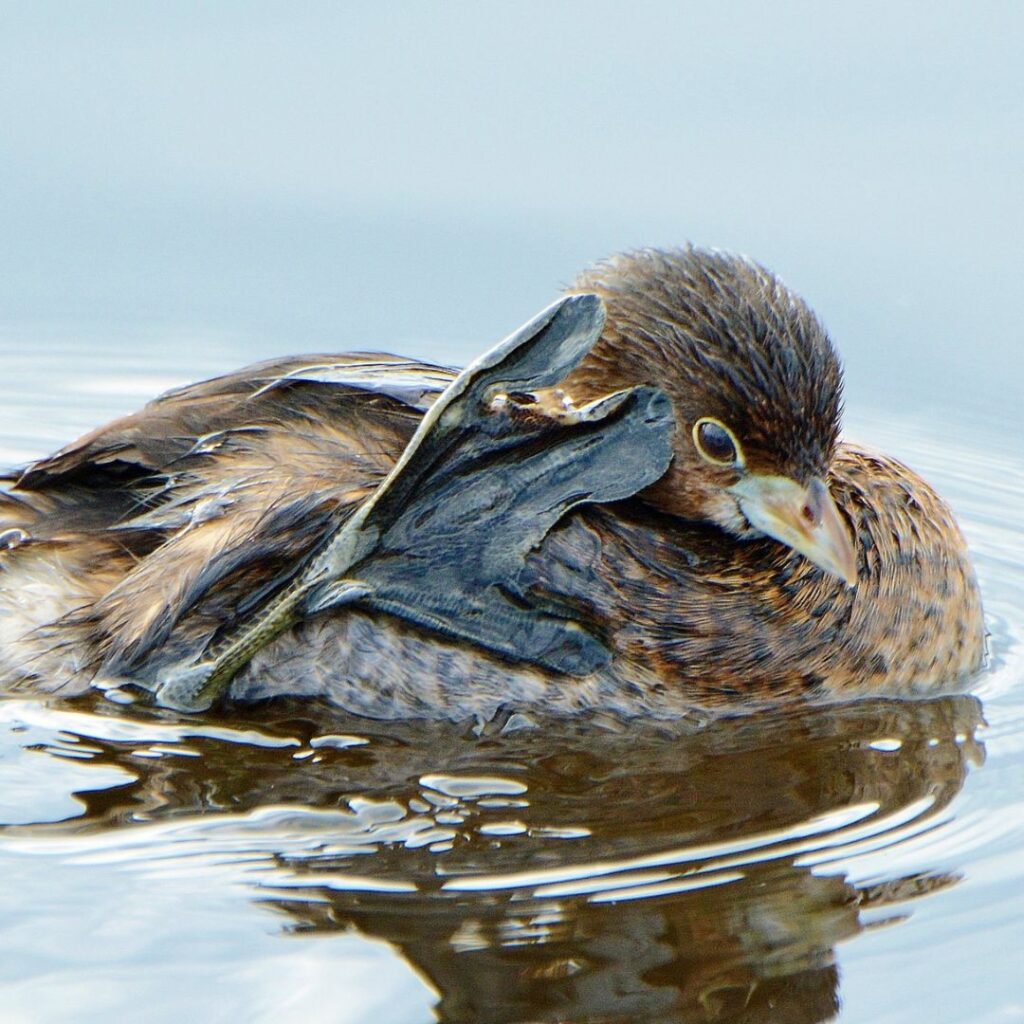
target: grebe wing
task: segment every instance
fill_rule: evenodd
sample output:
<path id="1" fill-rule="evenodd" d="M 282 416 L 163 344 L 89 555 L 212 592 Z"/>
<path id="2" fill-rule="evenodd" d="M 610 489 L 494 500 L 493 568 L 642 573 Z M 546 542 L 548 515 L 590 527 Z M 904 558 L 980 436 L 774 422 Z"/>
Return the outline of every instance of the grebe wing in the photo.
<path id="1" fill-rule="evenodd" d="M 228 430 L 244 428 L 251 420 L 269 416 L 282 422 L 309 414 L 312 394 L 319 396 L 326 418 L 345 414 L 344 404 L 338 412 L 330 408 L 331 399 L 346 395 L 392 399 L 408 410 L 423 413 L 457 373 L 453 370 L 384 353 L 310 354 L 273 359 L 244 367 L 238 371 L 170 390 L 137 411 L 96 428 L 48 457 L 35 461 L 17 473 L 4 478 L 23 491 L 55 483 L 58 478 L 87 480 L 91 477 L 117 475 L 120 479 L 161 471 L 191 452 L 203 438 Z M 296 400 L 297 392 L 307 392 L 307 399 Z"/>

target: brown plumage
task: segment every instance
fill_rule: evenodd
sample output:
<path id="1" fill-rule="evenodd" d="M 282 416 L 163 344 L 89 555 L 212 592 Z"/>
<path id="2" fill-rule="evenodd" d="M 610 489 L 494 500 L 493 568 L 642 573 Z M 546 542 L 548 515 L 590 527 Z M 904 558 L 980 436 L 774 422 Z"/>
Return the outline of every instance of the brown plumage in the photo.
<path id="1" fill-rule="evenodd" d="M 695 419 L 711 416 L 727 424 L 742 442 L 748 468 L 803 480 L 826 476 L 838 442 L 841 401 L 841 369 L 832 345 L 814 313 L 775 277 L 754 263 L 711 252 L 667 252 L 651 250 L 612 259 L 580 275 L 571 291 L 601 295 L 608 313 L 606 330 L 585 362 L 567 381 L 564 388 L 579 399 L 591 399 L 628 384 L 655 383 L 672 397 L 680 425 L 674 464 L 647 496 L 652 503 L 676 515 L 693 520 L 712 518 L 706 504 L 724 476 L 708 476 L 708 464 L 699 458 L 689 435 Z M 724 527 L 733 519 L 732 500 Z"/>
<path id="2" fill-rule="evenodd" d="M 958 684 L 981 665 L 984 633 L 979 594 L 962 538 L 948 509 L 927 484 L 900 463 L 838 441 L 841 374 L 831 343 L 804 303 L 761 267 L 734 257 L 689 249 L 621 256 L 583 275 L 572 290 L 600 294 L 609 316 L 602 338 L 561 388 L 575 402 L 589 401 L 633 384 L 655 384 L 671 397 L 677 422 L 672 466 L 662 479 L 636 499 L 573 512 L 529 558 L 525 579 L 533 596 L 569 609 L 614 652 L 610 667 L 585 678 L 556 677 L 379 615 L 354 610 L 316 616 L 271 643 L 233 683 L 235 698 L 290 693 L 323 695 L 356 712 L 382 717 L 492 715 L 502 706 L 573 712 L 595 707 L 629 714 L 678 715 L 693 708 L 750 707 L 777 700 L 934 691 Z M 451 371 L 384 355 L 283 359 L 174 392 L 11 478 L 0 503 L 0 586 L 0 676 L 7 684 L 76 693 L 97 677 L 129 676 L 145 663 L 187 659 L 276 590 L 302 560 L 385 476 Z M 540 395 L 540 408 L 562 396 Z"/>

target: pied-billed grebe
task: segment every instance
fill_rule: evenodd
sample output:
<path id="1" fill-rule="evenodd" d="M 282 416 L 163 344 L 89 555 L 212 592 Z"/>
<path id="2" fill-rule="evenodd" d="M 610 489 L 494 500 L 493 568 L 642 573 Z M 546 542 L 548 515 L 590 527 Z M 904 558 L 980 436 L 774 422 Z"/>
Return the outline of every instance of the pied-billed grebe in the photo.
<path id="1" fill-rule="evenodd" d="M 6 686 L 70 693 L 114 679 L 158 680 L 226 645 L 324 559 L 325 538 L 346 536 L 342 572 L 273 630 L 277 637 L 230 663 L 230 694 L 238 699 L 288 694 L 321 695 L 357 713 L 383 717 L 490 717 L 503 706 L 570 713 L 590 708 L 671 717 L 695 708 L 747 708 L 778 700 L 930 692 L 959 683 L 981 665 L 985 641 L 980 599 L 963 540 L 949 509 L 926 483 L 898 462 L 839 441 L 841 370 L 825 330 L 804 303 L 769 273 L 746 259 L 691 248 L 618 256 L 581 276 L 568 299 L 530 326 L 511 349 L 526 369 L 487 391 L 487 414 L 472 436 L 472 459 L 449 441 L 453 371 L 387 356 L 317 356 L 274 361 L 170 393 L 9 478 L 0 507 L 0 670 Z M 510 556 L 481 535 L 460 543 L 458 515 L 436 516 L 421 492 L 447 460 L 448 511 L 468 480 L 479 522 L 508 523 Z M 609 657 L 581 658 L 568 667 L 533 648 L 552 621 L 563 640 L 575 630 Z M 523 468 L 552 436 L 561 457 L 549 507 Z M 360 560 L 384 529 L 403 534 L 367 572 L 374 585 L 360 583 Z M 352 531 L 383 480 L 391 488 L 384 512 L 352 542 Z M 573 345 L 544 343 L 563 314 L 572 321 Z M 394 469 L 423 415 L 449 387 L 406 453 L 396 487 Z M 431 537 L 432 553 L 419 558 L 417 524 Z M 529 513 L 507 521 L 508 503 L 519 501 Z M 464 386 L 493 382 L 486 366 Z M 515 482 L 485 495 L 487 479 Z"/>

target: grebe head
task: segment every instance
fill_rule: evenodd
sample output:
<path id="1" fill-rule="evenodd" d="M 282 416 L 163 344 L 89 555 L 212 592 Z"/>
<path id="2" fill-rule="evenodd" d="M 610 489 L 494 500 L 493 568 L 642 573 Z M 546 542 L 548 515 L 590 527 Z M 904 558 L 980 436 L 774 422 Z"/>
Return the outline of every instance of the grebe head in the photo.
<path id="1" fill-rule="evenodd" d="M 677 422 L 673 464 L 666 475 L 643 495 L 653 506 L 685 519 L 710 522 L 741 539 L 767 535 L 790 547 L 851 586 L 856 580 L 856 555 L 828 486 L 829 469 L 837 446 L 840 425 L 842 376 L 839 360 L 823 326 L 807 305 L 772 274 L 746 258 L 691 247 L 671 251 L 645 250 L 614 257 L 581 274 L 570 290 L 600 294 L 607 309 L 607 325 L 597 345 L 565 385 L 572 396 L 587 399 L 633 384 L 656 384 L 672 398 Z"/>

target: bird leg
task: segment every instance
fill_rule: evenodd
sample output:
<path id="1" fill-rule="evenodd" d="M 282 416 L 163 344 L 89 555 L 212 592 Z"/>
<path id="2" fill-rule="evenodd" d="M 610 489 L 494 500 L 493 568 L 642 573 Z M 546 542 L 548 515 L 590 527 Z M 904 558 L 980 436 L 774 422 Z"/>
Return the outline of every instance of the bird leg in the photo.
<path id="1" fill-rule="evenodd" d="M 559 673 L 586 674 L 609 661 L 608 649 L 559 608 L 539 607 L 517 583 L 526 558 L 564 514 L 581 503 L 622 500 L 655 481 L 669 467 L 674 419 L 670 401 L 656 388 L 640 387 L 613 394 L 581 408 L 551 409 L 533 401 L 530 393 L 555 386 L 581 361 L 599 337 L 604 323 L 603 303 L 596 295 L 564 297 L 467 367 L 437 399 L 384 482 L 327 541 L 301 574 L 200 662 L 160 668 L 152 685 L 157 704 L 185 711 L 204 711 L 220 697 L 234 676 L 263 646 L 305 617 L 351 605 L 383 612 L 443 635 L 465 640 L 512 660 L 528 662 Z"/>

